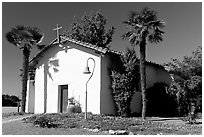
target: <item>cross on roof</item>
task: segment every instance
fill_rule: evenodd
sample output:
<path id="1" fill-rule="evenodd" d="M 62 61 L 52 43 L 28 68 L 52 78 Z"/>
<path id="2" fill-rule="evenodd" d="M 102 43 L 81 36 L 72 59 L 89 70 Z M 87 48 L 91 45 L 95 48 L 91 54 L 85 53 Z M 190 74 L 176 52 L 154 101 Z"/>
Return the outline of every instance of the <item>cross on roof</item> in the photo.
<path id="1" fill-rule="evenodd" d="M 58 26 L 60 25 L 57 24 L 57 28 L 52 29 L 57 31 L 57 34 L 58 42 L 60 42 L 59 30 L 63 28 Z"/>

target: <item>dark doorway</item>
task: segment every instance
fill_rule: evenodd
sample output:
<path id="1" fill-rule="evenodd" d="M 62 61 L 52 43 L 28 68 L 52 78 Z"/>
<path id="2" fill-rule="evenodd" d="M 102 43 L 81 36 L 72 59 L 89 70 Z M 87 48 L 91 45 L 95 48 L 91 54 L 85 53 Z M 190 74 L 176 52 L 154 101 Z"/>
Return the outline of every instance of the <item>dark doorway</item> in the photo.
<path id="1" fill-rule="evenodd" d="M 68 98 L 68 85 L 60 85 L 59 87 L 58 102 L 59 106 L 58 104 L 58 112 L 62 113 L 66 113 L 67 112 Z"/>

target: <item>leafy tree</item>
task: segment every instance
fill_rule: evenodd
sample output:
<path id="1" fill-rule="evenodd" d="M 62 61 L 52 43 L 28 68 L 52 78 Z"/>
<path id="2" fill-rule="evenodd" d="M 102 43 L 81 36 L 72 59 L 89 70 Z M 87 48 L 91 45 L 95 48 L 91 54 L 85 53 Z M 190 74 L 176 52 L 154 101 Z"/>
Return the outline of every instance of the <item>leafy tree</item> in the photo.
<path id="1" fill-rule="evenodd" d="M 142 118 L 145 119 L 147 106 L 146 87 L 146 75 L 145 68 L 146 52 L 146 48 L 147 42 L 154 43 L 158 43 L 162 41 L 163 40 L 162 35 L 165 32 L 161 31 L 161 28 L 163 28 L 165 24 L 165 22 L 161 20 L 158 20 L 157 16 L 157 12 L 154 11 L 149 9 L 150 8 L 144 8 L 141 12 L 133 11 L 131 11 L 128 17 L 127 21 L 122 22 L 127 25 L 130 28 L 129 31 L 128 31 L 122 35 L 122 38 L 129 41 L 132 45 L 133 46 L 139 46 L 140 50 L 140 74 L 141 82 L 142 100 L 143 104 L 142 109 Z"/>
<path id="2" fill-rule="evenodd" d="M 112 91 L 113 97 L 117 107 L 117 114 L 121 116 L 130 116 L 130 111 L 129 107 L 133 96 L 136 90 L 137 87 L 138 89 L 139 77 L 139 61 L 137 58 L 134 50 L 127 49 L 127 52 L 121 56 L 120 57 L 122 63 L 115 64 L 119 66 L 115 67 L 113 66 L 111 70 L 111 75 L 112 83 L 111 81 L 112 87 Z M 114 61 L 116 61 L 115 58 Z"/>
<path id="3" fill-rule="evenodd" d="M 17 102 L 21 101 L 20 100 L 17 96 L 13 95 L 9 96 L 11 95 L 3 94 L 2 97 L 2 106 L 15 106 L 13 107 L 17 106 Z"/>
<path id="4" fill-rule="evenodd" d="M 181 61 L 177 59 L 172 59 L 172 62 L 170 62 L 164 65 L 170 70 L 170 71 L 173 75 L 173 80 L 174 80 L 170 88 L 171 93 L 176 95 L 176 99 L 178 103 L 178 111 L 179 115 L 184 115 L 189 113 L 190 111 L 191 103 L 196 103 L 197 107 L 201 109 L 202 88 L 202 48 L 200 45 L 194 53 L 193 51 L 192 56 L 184 56 L 183 60 Z"/>
<path id="5" fill-rule="evenodd" d="M 73 39 L 75 39 L 83 42 L 90 43 L 99 47 L 108 48 L 110 47 L 109 44 L 112 40 L 112 38 L 115 28 L 113 27 L 107 31 L 106 32 L 105 26 L 107 23 L 107 21 L 102 13 L 98 12 L 94 13 L 96 14 L 88 15 L 84 15 L 81 20 L 74 18 L 74 21 L 71 27 L 71 29 L 66 31 L 65 35 Z"/>
<path id="6" fill-rule="evenodd" d="M 10 31 L 6 33 L 6 37 L 8 41 L 16 46 L 21 50 L 22 50 L 23 54 L 23 67 L 22 84 L 22 103 L 21 112 L 25 112 L 26 96 L 27 87 L 28 73 L 29 58 L 31 50 L 34 47 L 32 46 L 36 46 L 39 48 L 37 49 L 42 49 L 44 45 L 39 45 L 43 38 L 43 34 L 39 31 L 39 29 L 35 27 L 31 27 L 20 25 L 17 26 L 12 28 L 11 31 Z"/>

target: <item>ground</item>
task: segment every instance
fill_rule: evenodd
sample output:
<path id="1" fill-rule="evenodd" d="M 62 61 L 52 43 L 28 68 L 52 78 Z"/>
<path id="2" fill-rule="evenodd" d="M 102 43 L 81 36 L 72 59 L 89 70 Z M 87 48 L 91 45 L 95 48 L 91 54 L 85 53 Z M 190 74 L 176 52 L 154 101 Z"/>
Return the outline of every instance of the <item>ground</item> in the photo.
<path id="1" fill-rule="evenodd" d="M 106 133 L 98 133 L 90 132 L 85 130 L 77 129 L 70 129 L 64 130 L 64 129 L 46 128 L 40 128 L 36 127 L 31 123 L 24 123 L 24 121 L 22 121 L 23 118 L 34 115 L 32 114 L 19 115 L 15 113 L 3 113 L 2 116 L 2 135 L 60 135 L 58 134 L 63 135 L 99 135 L 108 134 Z"/>
<path id="2" fill-rule="evenodd" d="M 24 121 L 22 121 L 22 118 L 27 117 L 32 115 L 34 114 L 20 115 L 8 115 L 3 114 L 2 117 L 2 134 L 5 135 L 60 135 L 106 135 L 109 133 L 104 131 L 96 132 L 92 132 L 79 128 L 66 129 L 60 128 L 42 128 L 35 126 L 31 123 L 24 123 Z M 186 135 L 190 134 L 197 135 L 201 135 L 202 133 L 202 124 L 198 124 L 192 125 L 186 124 L 185 122 L 178 118 L 169 118 L 151 117 L 147 117 L 148 121 L 150 121 L 154 123 L 154 125 L 151 125 L 144 130 L 139 127 L 132 127 L 132 131 L 137 130 L 135 133 L 142 135 L 153 134 L 166 134 L 171 135 L 169 134 Z M 159 125 L 156 123 L 162 123 L 162 127 L 158 127 L 157 125 Z M 200 123 L 203 120 L 199 119 Z"/>
<path id="3" fill-rule="evenodd" d="M 65 129 L 45 128 L 38 128 L 34 126 L 30 123 L 23 123 L 23 121 L 19 120 L 17 121 L 3 124 L 2 127 L 2 135 L 102 135 L 106 133 L 98 133 L 90 132 L 85 130 L 77 129 L 69 129 L 65 130 Z"/>

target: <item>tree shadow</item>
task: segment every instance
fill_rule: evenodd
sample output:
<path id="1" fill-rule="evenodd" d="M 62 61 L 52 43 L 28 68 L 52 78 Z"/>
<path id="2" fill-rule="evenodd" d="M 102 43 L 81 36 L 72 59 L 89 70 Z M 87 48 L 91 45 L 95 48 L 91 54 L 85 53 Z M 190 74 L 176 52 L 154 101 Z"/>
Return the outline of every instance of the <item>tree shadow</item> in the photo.
<path id="1" fill-rule="evenodd" d="M 45 71 L 43 72 L 48 71 L 44 74 L 48 73 L 46 74 L 48 75 L 50 79 L 52 79 L 53 82 L 53 78 L 51 72 L 49 71 L 51 67 L 53 69 L 54 73 L 56 73 L 60 70 L 58 70 L 59 64 L 59 59 L 55 59 L 53 60 L 48 60 L 48 62 L 44 65 L 44 69 Z"/>
<path id="2" fill-rule="evenodd" d="M 147 89 L 147 100 L 148 98 L 147 107 L 147 115 L 150 116 L 161 117 L 165 118 L 173 117 L 177 116 L 177 104 L 173 96 L 170 96 L 166 91 L 166 86 L 168 89 L 168 85 L 162 82 L 156 82 L 158 83 L 153 83 L 155 84 L 151 87 Z"/>
<path id="3" fill-rule="evenodd" d="M 56 53 L 57 53 L 61 51 L 68 53 L 70 49 L 72 49 L 74 48 L 79 50 L 85 52 L 92 54 L 96 56 L 100 56 L 100 55 L 97 51 L 93 51 L 93 50 L 88 48 L 88 45 L 87 47 L 80 44 L 81 43 L 77 44 L 77 42 L 75 42 L 67 41 L 62 44 L 56 44 L 47 46 L 45 50 L 39 54 L 38 55 L 38 60 L 37 58 L 38 66 L 39 67 L 43 67 L 44 71 L 43 73 L 44 75 L 44 82 L 43 80 L 44 88 L 44 112 L 46 112 L 47 106 L 47 95 L 48 89 L 47 84 L 49 80 L 50 80 L 54 81 L 53 74 L 53 72 L 56 73 L 60 72 L 59 71 L 58 67 L 60 67 L 59 60 L 58 58 L 57 60 Z M 39 60 L 41 61 L 38 61 Z"/>
<path id="4" fill-rule="evenodd" d="M 65 51 L 67 53 L 70 48 L 68 45 L 61 46 L 57 45 L 52 45 L 48 50 L 50 51 L 46 51 L 46 55 L 44 51 L 44 53 L 40 53 L 39 57 L 43 57 L 42 61 L 40 62 L 42 63 L 38 63 L 38 66 L 41 67 L 43 66 L 43 71 L 44 79 L 43 84 L 44 82 L 44 113 L 46 113 L 47 107 L 47 94 L 48 90 L 47 92 L 48 84 L 47 86 L 48 80 L 48 76 L 53 82 L 54 80 L 52 74 L 54 72 L 55 73 L 59 72 L 59 68 L 58 70 L 59 64 L 59 59 L 56 58 L 56 53 L 58 53 L 60 51 Z M 53 70 L 53 72 L 52 71 L 50 70 Z"/>
<path id="5" fill-rule="evenodd" d="M 51 67 L 52 69 L 53 67 L 54 72 L 58 72 L 59 70 L 56 68 L 59 67 L 59 60 L 57 59 L 53 59 L 55 60 L 49 60 L 44 63 L 44 113 L 46 113 L 47 107 L 47 83 L 48 79 L 47 76 L 49 76 L 49 77 L 53 82 L 53 78 L 51 72 L 49 71 Z"/>

